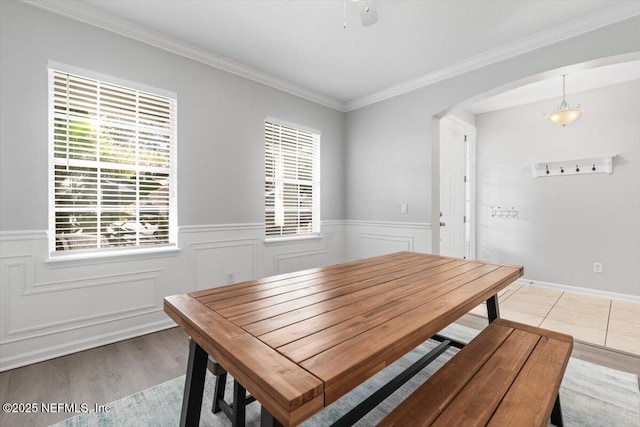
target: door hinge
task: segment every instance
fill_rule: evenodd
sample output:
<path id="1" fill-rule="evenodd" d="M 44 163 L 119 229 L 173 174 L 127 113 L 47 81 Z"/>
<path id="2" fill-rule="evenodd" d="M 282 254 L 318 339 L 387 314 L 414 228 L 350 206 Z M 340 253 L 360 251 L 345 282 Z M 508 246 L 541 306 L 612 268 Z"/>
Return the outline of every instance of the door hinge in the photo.
<path id="1" fill-rule="evenodd" d="M 463 219 L 463 223 L 466 223 L 467 221 L 466 216 L 464 216 Z"/>
<path id="2" fill-rule="evenodd" d="M 464 142 L 467 142 L 467 136 L 465 133 L 464 138 Z"/>
<path id="3" fill-rule="evenodd" d="M 467 181 L 467 177 L 465 174 L 464 179 L 464 183 L 468 182 Z"/>

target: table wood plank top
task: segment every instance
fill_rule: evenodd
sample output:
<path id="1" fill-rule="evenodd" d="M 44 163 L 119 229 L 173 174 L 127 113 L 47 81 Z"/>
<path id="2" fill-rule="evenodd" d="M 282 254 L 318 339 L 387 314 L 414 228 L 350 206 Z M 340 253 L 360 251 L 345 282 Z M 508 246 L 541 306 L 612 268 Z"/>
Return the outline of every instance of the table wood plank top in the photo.
<path id="1" fill-rule="evenodd" d="M 294 425 L 333 402 L 496 293 L 523 275 L 523 267 L 496 264 L 408 252 L 394 254 L 291 273 L 165 298 L 165 311 L 197 342 L 266 407 L 272 415 L 285 425 Z"/>

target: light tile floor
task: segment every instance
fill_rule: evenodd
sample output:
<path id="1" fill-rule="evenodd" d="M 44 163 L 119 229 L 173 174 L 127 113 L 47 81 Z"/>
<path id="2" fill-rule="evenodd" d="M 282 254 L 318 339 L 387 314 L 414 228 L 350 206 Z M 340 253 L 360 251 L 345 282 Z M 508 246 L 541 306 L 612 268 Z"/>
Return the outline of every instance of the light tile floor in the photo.
<path id="1" fill-rule="evenodd" d="M 576 340 L 633 354 L 640 355 L 640 304 L 570 292 L 556 290 L 518 283 L 514 283 L 500 293 L 498 297 L 501 317 L 515 321 L 569 334 Z M 472 314 L 486 316 L 486 306 L 483 304 L 472 310 Z"/>

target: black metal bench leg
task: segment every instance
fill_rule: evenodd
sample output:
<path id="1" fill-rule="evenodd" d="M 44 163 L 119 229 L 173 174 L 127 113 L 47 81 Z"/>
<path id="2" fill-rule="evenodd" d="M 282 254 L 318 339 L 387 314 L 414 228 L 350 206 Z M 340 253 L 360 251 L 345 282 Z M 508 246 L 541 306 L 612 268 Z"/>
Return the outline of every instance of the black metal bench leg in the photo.
<path id="1" fill-rule="evenodd" d="M 226 384 L 227 374 L 226 372 L 224 373 L 215 375 L 216 380 L 215 383 L 214 396 L 212 406 L 212 413 L 219 413 L 222 409 L 219 401 L 224 401 Z"/>
<path id="2" fill-rule="evenodd" d="M 493 322 L 495 320 L 500 317 L 498 301 L 498 297 L 497 294 L 489 298 L 486 302 L 486 306 L 488 315 L 488 319 L 489 323 Z"/>
<path id="3" fill-rule="evenodd" d="M 181 414 L 180 427 L 189 426 L 197 427 L 199 423 L 207 367 L 208 353 L 192 339 L 189 340 L 189 354 Z"/>
<path id="4" fill-rule="evenodd" d="M 559 393 L 555 401 L 553 409 L 551 415 L 551 423 L 556 426 L 559 427 L 563 427 L 562 411 L 561 410 L 560 398 Z"/>
<path id="5" fill-rule="evenodd" d="M 213 358 L 209 358 L 208 363 L 208 368 L 215 377 L 215 384 L 213 400 L 211 409 L 214 414 L 222 411 L 232 423 L 233 427 L 244 427 L 246 419 L 246 406 L 255 401 L 255 396 L 247 396 L 246 390 L 238 381 L 234 379 L 234 386 L 232 399 L 232 403 L 228 403 L 224 400 L 227 378 L 227 371 L 218 363 Z"/>

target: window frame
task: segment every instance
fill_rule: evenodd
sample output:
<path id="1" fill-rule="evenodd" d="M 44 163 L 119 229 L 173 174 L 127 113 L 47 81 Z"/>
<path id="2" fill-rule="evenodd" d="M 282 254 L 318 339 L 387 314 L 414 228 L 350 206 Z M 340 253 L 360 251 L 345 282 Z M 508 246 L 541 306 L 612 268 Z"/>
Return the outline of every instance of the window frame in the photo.
<path id="1" fill-rule="evenodd" d="M 321 157 L 321 142 L 322 136 L 320 131 L 312 128 L 270 117 L 266 117 L 263 123 L 264 151 L 265 155 L 264 160 L 264 199 L 263 203 L 264 211 L 263 215 L 265 239 L 265 243 L 272 243 L 313 239 L 321 237 L 321 205 L 320 201 L 321 189 L 320 169 Z M 311 215 L 311 231 L 302 233 L 298 232 L 294 233 L 288 233 L 272 234 L 268 233 L 267 219 L 267 215 L 269 211 L 266 188 L 268 180 L 267 170 L 268 166 L 268 151 L 267 128 L 269 122 L 272 125 L 283 127 L 300 132 L 304 132 L 311 135 L 312 143 L 312 156 L 311 160 L 312 168 L 312 178 L 309 182 L 312 188 Z M 288 180 L 282 178 L 283 183 Z M 298 191 L 298 201 L 300 193 Z"/>
<path id="2" fill-rule="evenodd" d="M 49 60 L 47 65 L 48 127 L 48 177 L 47 181 L 49 198 L 48 203 L 48 243 L 49 261 L 99 258 L 111 259 L 123 255 L 172 253 L 177 250 L 178 226 L 177 197 L 177 130 L 178 118 L 176 93 L 120 78 Z M 166 168 L 168 184 L 168 218 L 167 241 L 154 244 L 141 244 L 136 236 L 137 244 L 113 247 L 82 249 L 56 250 L 56 166 L 62 164 L 55 156 L 56 149 L 54 77 L 56 72 L 75 76 L 113 86 L 121 87 L 125 90 L 148 94 L 154 97 L 168 98 L 169 106 L 169 117 L 170 125 L 168 134 L 169 164 Z M 148 173 L 155 169 L 162 169 L 155 166 L 147 166 L 130 163 L 122 163 L 122 169 L 130 169 Z M 135 191 L 136 212 L 140 211 L 140 187 L 146 184 L 144 180 L 136 182 Z M 86 163 L 92 163 L 98 171 L 103 167 L 107 169 L 114 164 L 97 159 Z M 100 212 L 105 206 L 98 204 L 95 211 Z M 136 122 L 136 134 L 141 129 Z M 96 172 L 96 177 L 105 173 Z M 100 233 L 96 240 L 101 240 Z M 95 197 L 99 197 L 99 189 Z"/>

